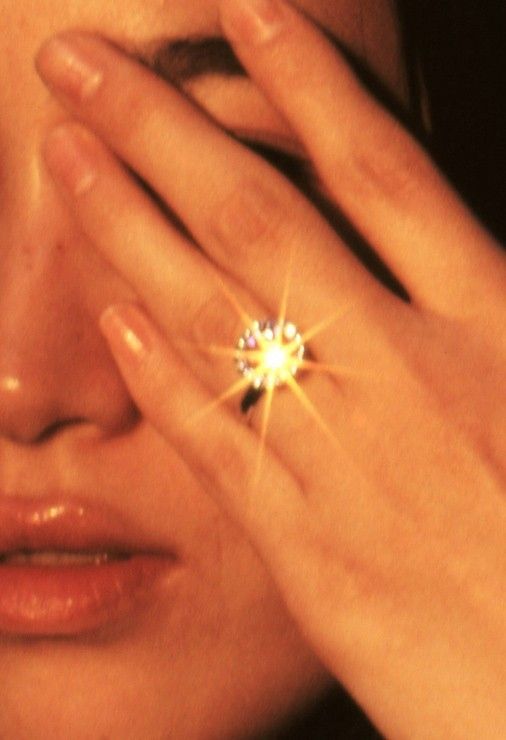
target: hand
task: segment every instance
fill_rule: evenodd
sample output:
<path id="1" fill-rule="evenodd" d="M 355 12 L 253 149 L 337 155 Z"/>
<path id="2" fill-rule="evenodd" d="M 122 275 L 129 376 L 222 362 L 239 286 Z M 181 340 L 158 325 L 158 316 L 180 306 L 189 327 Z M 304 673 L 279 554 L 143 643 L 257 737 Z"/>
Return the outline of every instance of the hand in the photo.
<path id="1" fill-rule="evenodd" d="M 504 737 L 506 731 L 505 546 L 506 408 L 504 393 L 506 261 L 503 252 L 464 206 L 415 141 L 363 90 L 344 60 L 305 18 L 281 3 L 271 25 L 239 15 L 239 1 L 222 3 L 222 25 L 247 71 L 289 123 L 315 167 L 327 194 L 381 257 L 410 295 L 409 303 L 393 295 L 362 266 L 316 208 L 285 177 L 214 124 L 179 93 L 103 41 L 84 34 L 67 34 L 64 41 L 87 60 L 85 65 L 57 64 L 57 47 L 49 43 L 38 57 L 39 72 L 79 122 L 59 126 L 44 145 L 47 163 L 89 239 L 134 288 L 145 309 L 123 304 L 105 312 L 101 325 L 138 407 L 204 480 L 209 494 L 239 523 L 263 557 L 298 624 L 319 655 L 388 737 Z M 205 350 L 208 345 L 232 348 L 244 328 L 242 316 L 276 316 L 284 300 L 285 275 L 291 275 L 286 316 L 307 333 L 314 363 L 299 379 L 306 403 L 285 388 L 260 401 L 247 424 L 236 399 L 213 402 L 238 380 L 231 359 Z M 119 160 L 140 176 L 162 199 L 162 209 L 131 177 Z M 169 215 L 174 213 L 187 233 Z"/>

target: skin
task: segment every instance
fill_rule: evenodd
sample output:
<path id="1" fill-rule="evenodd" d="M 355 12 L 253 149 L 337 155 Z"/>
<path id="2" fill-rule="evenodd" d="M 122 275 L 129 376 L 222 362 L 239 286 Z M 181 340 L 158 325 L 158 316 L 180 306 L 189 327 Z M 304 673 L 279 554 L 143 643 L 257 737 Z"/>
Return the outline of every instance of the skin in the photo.
<path id="1" fill-rule="evenodd" d="M 88 35 L 67 35 L 64 61 L 61 46 L 47 45 L 38 58 L 38 70 L 56 97 L 79 122 L 56 129 L 44 145 L 46 163 L 71 210 L 93 243 L 135 287 L 144 305 L 118 304 L 102 315 L 101 326 L 132 395 L 147 418 L 207 482 L 209 495 L 244 531 L 268 567 L 296 623 L 330 671 L 353 692 L 386 737 L 503 737 L 506 732 L 504 610 L 505 547 L 504 342 L 506 263 L 503 251 L 455 194 L 419 146 L 362 88 L 342 56 L 295 9 L 280 4 L 263 20 L 239 13 L 237 0 L 223 0 L 221 22 L 243 63 L 284 117 L 316 168 L 328 195 L 375 248 L 411 296 L 409 302 L 397 298 L 366 271 L 308 200 L 271 166 L 225 134 L 175 90 L 167 88 L 104 42 Z M 268 397 L 255 409 L 248 426 L 234 402 L 209 406 L 232 380 L 232 371 L 178 338 L 211 335 L 225 348 L 232 346 L 241 320 L 230 311 L 230 291 L 253 317 L 272 314 L 284 303 L 282 278 L 292 263 L 288 308 L 290 318 L 311 334 L 312 355 L 329 373 L 310 365 L 301 386 L 318 411 L 307 420 L 291 393 L 276 391 L 259 467 L 255 469 Z M 165 220 L 118 163 L 117 155 L 139 173 L 178 215 L 201 250 Z M 93 71 L 91 78 L 69 73 L 69 48 Z M 139 124 L 126 130 L 124 123 L 134 104 Z M 173 279 L 173 261 L 178 260 L 178 282 L 193 288 L 183 291 Z M 147 245 L 140 264 L 138 246 L 141 232 Z M 193 416 L 208 407 L 205 423 Z M 304 49 L 306 64 L 297 64 Z"/>
<path id="2" fill-rule="evenodd" d="M 35 496 L 64 488 L 71 497 L 83 491 L 93 500 L 104 501 L 121 511 L 161 543 L 176 549 L 184 565 L 176 592 L 162 593 L 129 621 L 103 634 L 72 640 L 45 639 L 34 642 L 0 635 L 1 692 L 0 737 L 21 740 L 38 737 L 67 738 L 236 738 L 270 725 L 316 698 L 332 679 L 287 607 L 254 539 L 244 534 L 243 525 L 214 499 L 176 443 L 167 440 L 143 409 L 140 414 L 98 327 L 98 319 L 108 305 L 146 297 L 114 263 L 98 250 L 43 161 L 41 150 L 53 128 L 73 115 L 66 102 L 53 96 L 36 73 L 33 62 L 44 40 L 70 27 L 100 34 L 126 50 L 159 34 L 214 33 L 219 29 L 217 4 L 200 0 L 165 3 L 126 0 L 120 14 L 113 3 L 43 1 L 34 9 L 28 0 L 8 4 L 9 27 L 2 30 L 2 53 L 9 63 L 1 66 L 0 179 L 1 260 L 0 275 L 0 491 Z M 302 3 L 309 13 L 334 32 L 374 69 L 401 100 L 407 99 L 395 21 L 389 3 L 349 0 L 331 4 L 322 0 Z M 226 82 L 202 81 L 190 92 L 225 125 L 263 126 L 269 134 L 286 135 L 287 124 L 253 83 L 227 94 Z M 173 331 L 184 323 L 175 276 L 173 305 L 162 307 L 174 316 Z M 126 97 L 137 94 L 138 77 L 134 76 L 124 89 Z M 173 380 L 178 388 L 187 376 L 184 372 Z M 202 328 L 207 324 L 211 310 L 202 314 Z M 209 360 L 201 359 L 202 367 L 209 374 Z M 198 320 L 191 331 L 198 337 Z"/>

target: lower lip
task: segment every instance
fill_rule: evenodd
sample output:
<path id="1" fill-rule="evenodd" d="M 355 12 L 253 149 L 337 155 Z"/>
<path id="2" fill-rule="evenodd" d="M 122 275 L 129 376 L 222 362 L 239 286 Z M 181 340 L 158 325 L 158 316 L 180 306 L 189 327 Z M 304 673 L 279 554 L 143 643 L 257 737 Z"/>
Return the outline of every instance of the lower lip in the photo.
<path id="1" fill-rule="evenodd" d="M 126 560 L 114 560 L 97 564 L 49 566 L 38 565 L 0 565 L 0 632 L 23 636 L 64 635 L 75 635 L 99 629 L 129 615 L 153 597 L 157 588 L 168 578 L 175 568 L 176 561 L 167 557 L 144 555 L 134 555 Z"/>

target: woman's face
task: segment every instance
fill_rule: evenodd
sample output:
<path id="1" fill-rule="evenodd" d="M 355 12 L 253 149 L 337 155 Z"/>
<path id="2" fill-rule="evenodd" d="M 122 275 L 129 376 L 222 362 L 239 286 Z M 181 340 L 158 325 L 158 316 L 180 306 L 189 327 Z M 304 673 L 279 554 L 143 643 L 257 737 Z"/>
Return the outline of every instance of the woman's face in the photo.
<path id="1" fill-rule="evenodd" d="M 107 305 L 134 297 L 129 286 L 102 261 L 80 233 L 47 175 L 38 151 L 49 129 L 66 115 L 48 93 L 34 71 L 33 58 L 44 39 L 68 27 L 95 31 L 131 51 L 150 47 L 153 40 L 219 34 L 215 0 L 124 0 L 120 3 L 97 0 L 5 0 L 0 31 L 0 301 L 0 551 L 28 549 L 31 561 L 24 564 L 11 555 L 0 567 L 0 737 L 5 738 L 234 738 L 265 726 L 322 692 L 329 679 L 291 622 L 261 562 L 241 534 L 214 506 L 195 476 L 136 411 L 97 328 L 97 318 Z M 369 63 L 400 96 L 406 95 L 395 24 L 389 0 L 304 0 L 300 4 Z M 269 140 L 284 132 L 283 125 L 248 81 L 210 75 L 192 81 L 189 91 L 227 127 L 250 131 Z M 103 572 L 87 586 L 59 554 L 51 565 L 40 559 L 40 551 L 110 551 L 121 546 L 131 558 L 109 566 L 81 566 Z M 158 578 L 148 578 L 139 563 L 161 565 Z"/>

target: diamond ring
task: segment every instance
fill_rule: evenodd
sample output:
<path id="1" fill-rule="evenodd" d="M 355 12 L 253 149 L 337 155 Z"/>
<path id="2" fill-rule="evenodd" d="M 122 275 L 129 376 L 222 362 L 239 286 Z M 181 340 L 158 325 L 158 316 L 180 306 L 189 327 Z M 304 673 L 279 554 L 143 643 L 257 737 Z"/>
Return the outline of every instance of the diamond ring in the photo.
<path id="1" fill-rule="evenodd" d="M 238 372 L 250 382 L 250 388 L 257 391 L 270 390 L 285 384 L 296 375 L 301 366 L 305 352 L 305 348 L 302 337 L 295 324 L 284 320 L 266 319 L 261 321 L 256 320 L 250 325 L 237 341 L 234 358 Z"/>

